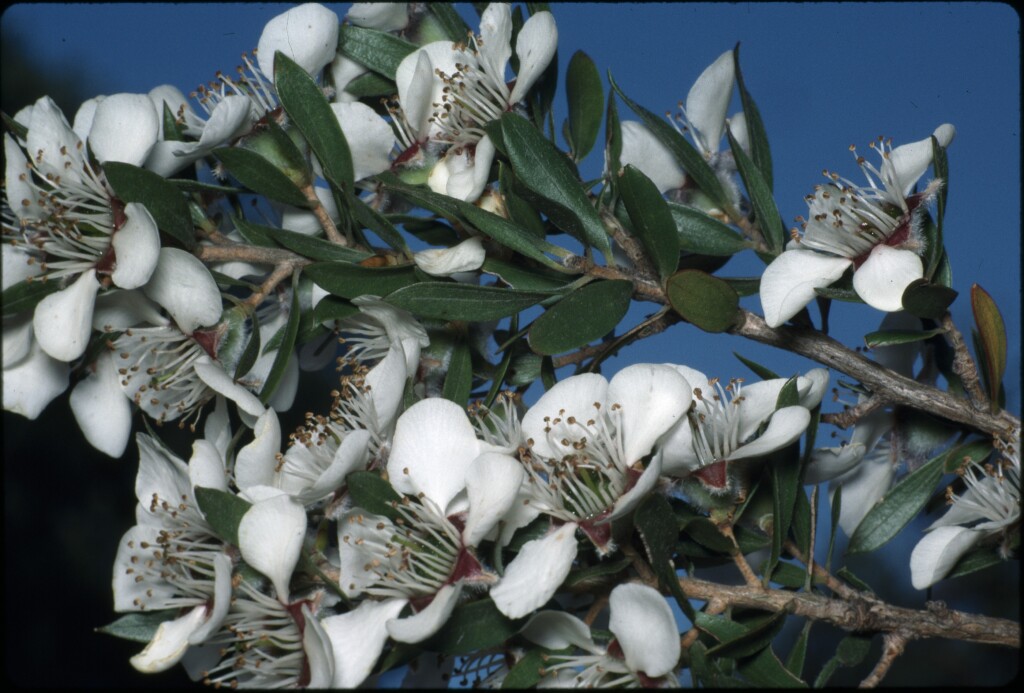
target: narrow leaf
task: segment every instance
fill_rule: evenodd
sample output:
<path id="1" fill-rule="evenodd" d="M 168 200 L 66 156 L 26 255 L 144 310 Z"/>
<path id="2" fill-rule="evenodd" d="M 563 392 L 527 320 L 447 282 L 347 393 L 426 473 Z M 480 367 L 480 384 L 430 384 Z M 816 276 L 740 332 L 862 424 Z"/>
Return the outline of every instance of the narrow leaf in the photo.
<path id="1" fill-rule="evenodd" d="M 611 253 L 606 231 L 598 214 L 583 189 L 580 181 L 567 157 L 524 119 L 512 113 L 504 113 L 501 119 L 504 142 L 514 170 L 519 181 L 549 203 L 542 211 L 558 226 L 579 236 L 607 257 Z"/>
<path id="2" fill-rule="evenodd" d="M 177 618 L 178 614 L 178 609 L 165 609 L 156 611 L 149 611 L 138 613 L 130 613 L 122 616 L 113 622 L 95 629 L 95 632 L 102 633 L 122 639 L 140 643 L 147 643 L 151 641 L 162 623 Z"/>
<path id="3" fill-rule="evenodd" d="M 990 400 L 994 403 L 998 402 L 1003 377 L 1007 363 L 1007 337 L 1004 321 L 996 304 L 989 294 L 978 284 L 973 284 L 971 290 L 971 303 L 980 343 L 981 350 L 984 354 L 983 362 L 985 378 L 988 388 Z"/>
<path id="4" fill-rule="evenodd" d="M 200 487 L 195 487 L 195 497 L 200 509 L 208 522 L 219 537 L 226 542 L 234 546 L 238 546 L 238 528 L 243 516 L 251 506 L 249 502 L 234 494 L 216 489 Z"/>
<path id="5" fill-rule="evenodd" d="M 773 196 L 771 187 L 765 180 L 761 172 L 736 141 L 731 132 L 727 129 L 727 134 L 737 167 L 748 193 L 757 221 L 769 250 L 773 256 L 784 251 L 786 241 L 786 233 Z"/>
<path id="6" fill-rule="evenodd" d="M 772 160 L 767 135 L 758 107 L 746 87 L 742 72 L 740 68 L 739 51 L 739 42 L 733 49 L 736 81 L 746 122 L 748 138 L 750 145 L 750 158 L 757 167 L 769 191 L 773 189 Z"/>
<path id="7" fill-rule="evenodd" d="M 676 599 L 686 616 L 693 622 L 697 617 L 692 605 L 681 588 L 672 558 L 674 549 L 679 533 L 679 524 L 671 507 L 665 497 L 659 494 L 652 494 L 641 502 L 634 514 L 634 523 L 643 542 L 649 562 L 657 575 L 662 588 L 668 590 Z"/>
<path id="8" fill-rule="evenodd" d="M 344 263 L 314 263 L 303 269 L 304 273 L 318 285 L 333 295 L 348 299 L 363 295 L 385 296 L 403 287 L 416 283 L 417 279 L 413 266 L 370 268 Z"/>
<path id="9" fill-rule="evenodd" d="M 611 332 L 618 324 L 628 309 L 633 289 L 632 282 L 618 280 L 592 282 L 569 294 L 533 322 L 529 334 L 530 348 L 537 353 L 548 355 L 558 354 L 586 344 Z"/>
<path id="10" fill-rule="evenodd" d="M 231 174 L 246 188 L 280 202 L 302 208 L 308 208 L 309 204 L 303 194 L 291 179 L 283 172 L 261 155 L 254 151 L 239 147 L 225 147 L 213 150 L 214 156 L 220 160 Z"/>
<path id="11" fill-rule="evenodd" d="M 21 281 L 10 286 L 4 290 L 0 299 L 4 317 L 10 317 L 26 311 L 33 310 L 40 301 L 47 296 L 61 289 L 61 283 L 57 280 L 46 280 L 34 279 Z"/>
<path id="12" fill-rule="evenodd" d="M 376 473 L 368 471 L 357 471 L 349 474 L 346 478 L 346 484 L 354 506 L 364 509 L 371 513 L 395 519 L 399 518 L 400 514 L 391 506 L 401 501 L 401 497 L 388 482 L 383 479 Z"/>
<path id="13" fill-rule="evenodd" d="M 301 132 L 320 162 L 325 178 L 339 188 L 350 189 L 354 182 L 353 168 L 350 150 L 338 121 L 321 89 L 307 72 L 282 52 L 275 54 L 275 84 L 281 103 L 288 115 Z"/>
<path id="14" fill-rule="evenodd" d="M 871 348 L 916 342 L 925 340 L 937 335 L 942 334 L 946 331 L 942 328 L 924 331 L 902 330 L 874 331 L 865 335 L 864 340 L 867 347 Z"/>
<path id="15" fill-rule="evenodd" d="M 548 293 L 518 291 L 511 289 L 463 284 L 452 282 L 421 282 L 397 290 L 386 297 L 388 302 L 422 317 L 444 320 L 480 321 L 495 320 L 512 315 L 549 297 Z"/>
<path id="16" fill-rule="evenodd" d="M 454 345 L 448 365 L 448 369 L 443 386 L 442 397 L 462 406 L 467 404 L 472 388 L 472 373 L 471 352 L 468 344 L 462 340 L 457 340 Z"/>
<path id="17" fill-rule="evenodd" d="M 398 66 L 404 58 L 415 50 L 417 46 L 390 34 L 376 30 L 345 24 L 339 30 L 338 52 L 343 55 L 386 77 L 393 82 Z"/>
<path id="18" fill-rule="evenodd" d="M 530 650 L 511 668 L 501 684 L 501 689 L 522 690 L 533 688 L 541 679 L 541 672 L 547 664 L 547 655 L 545 650 Z"/>
<path id="19" fill-rule="evenodd" d="M 292 300 L 287 322 L 283 329 L 281 342 L 278 346 L 276 355 L 259 396 L 262 403 L 267 404 L 273 395 L 285 373 L 289 360 L 297 357 L 293 354 L 301 315 L 298 286 L 298 273 L 293 275 L 292 288 Z"/>
<path id="20" fill-rule="evenodd" d="M 680 241 L 675 222 L 666 202 L 655 184 L 638 169 L 631 165 L 627 165 L 618 180 L 619 192 L 633 226 L 634 231 L 642 243 L 660 278 L 664 281 L 675 271 L 679 261 Z"/>
<path id="21" fill-rule="evenodd" d="M 600 128 L 604 97 L 600 74 L 591 58 L 582 51 L 576 51 L 570 60 L 566 74 L 566 95 L 569 113 L 568 125 L 572 143 L 574 159 L 579 162 L 590 152 L 596 141 Z"/>
<path id="22" fill-rule="evenodd" d="M 492 600 L 485 598 L 456 607 L 445 625 L 438 634 L 424 645 L 447 656 L 465 655 L 474 651 L 499 645 L 517 633 L 522 622 L 512 621 L 502 614 Z"/>
<path id="23" fill-rule="evenodd" d="M 751 246 L 742 236 L 723 223 L 699 210 L 672 202 L 666 202 L 674 221 L 679 237 L 679 243 L 682 250 L 703 255 L 722 256 L 730 256 Z"/>

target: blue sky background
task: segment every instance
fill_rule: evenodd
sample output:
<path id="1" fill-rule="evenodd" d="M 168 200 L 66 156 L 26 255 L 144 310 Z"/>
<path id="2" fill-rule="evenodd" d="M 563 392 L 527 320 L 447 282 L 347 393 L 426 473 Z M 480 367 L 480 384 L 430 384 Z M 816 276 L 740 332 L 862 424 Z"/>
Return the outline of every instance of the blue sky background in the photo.
<path id="1" fill-rule="evenodd" d="M 657 3 L 616 4 L 570 3 L 552 5 L 559 30 L 560 82 L 571 54 L 581 48 L 595 61 L 602 74 L 610 67 L 619 85 L 633 99 L 656 113 L 674 109 L 703 69 L 739 40 L 746 85 L 758 103 L 772 146 L 776 200 L 786 223 L 807 210 L 804 198 L 820 180 L 823 167 L 859 182 L 863 179 L 847 147 L 854 143 L 868 157 L 867 144 L 880 134 L 892 138 L 896 145 L 925 138 L 941 123 L 954 123 L 958 133 L 949 150 L 950 177 L 945 236 L 959 297 L 953 307 L 954 320 L 966 335 L 973 324 L 969 296 L 971 283 L 978 282 L 994 297 L 1007 323 L 1009 354 L 1006 387 L 1009 408 L 1020 410 L 1020 28 L 1018 13 L 1004 3 L 692 4 Z M 7 8 L 2 17 L 2 39 L 23 38 L 30 61 L 44 71 L 73 77 L 89 95 L 147 91 L 160 83 L 171 83 L 187 93 L 219 71 L 232 71 L 242 53 L 255 47 L 264 24 L 288 6 L 275 4 L 104 5 L 24 4 Z M 605 362 L 608 376 L 634 361 L 681 362 L 715 377 L 751 376 L 731 354 L 735 350 L 786 375 L 815 366 L 810 361 L 733 337 L 707 335 L 682 324 Z M 862 334 L 875 330 L 883 315 L 865 306 L 834 303 L 830 321 L 833 335 L 851 347 L 860 345 Z M 726 276 L 758 275 L 763 267 L 751 252 L 734 258 L 719 274 Z M 598 176 L 602 160 L 598 149 L 581 167 L 584 179 Z M 890 546 L 902 562 L 920 533 L 907 530 L 902 546 Z M 935 596 L 952 601 L 964 585 L 936 588 Z M 630 326 L 654 308 L 641 303 L 630 311 Z M 892 580 L 909 586 L 906 564 L 892 570 Z M 565 117 L 564 92 L 559 90 L 555 123 Z M 473 29 L 478 27 L 475 11 L 467 5 L 462 12 Z M 327 4 L 342 17 L 348 5 Z M 755 296 L 743 305 L 760 313 Z M 620 101 L 620 117 L 633 117 Z"/>

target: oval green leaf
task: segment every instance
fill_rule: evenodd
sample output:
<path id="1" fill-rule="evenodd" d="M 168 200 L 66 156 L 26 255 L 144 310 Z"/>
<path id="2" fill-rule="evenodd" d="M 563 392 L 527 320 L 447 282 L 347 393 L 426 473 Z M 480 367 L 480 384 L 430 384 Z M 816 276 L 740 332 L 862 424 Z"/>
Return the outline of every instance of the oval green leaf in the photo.
<path id="1" fill-rule="evenodd" d="M 375 268 L 368 268 L 346 263 L 334 262 L 330 263 L 315 263 L 304 268 L 304 273 L 323 289 L 336 296 L 348 299 L 363 295 L 385 296 L 403 287 L 416 283 L 417 279 L 413 266 L 409 265 L 397 267 Z"/>
<path id="2" fill-rule="evenodd" d="M 566 94 L 569 114 L 568 125 L 573 147 L 573 154 L 575 161 L 579 162 L 591 151 L 596 141 L 600 128 L 604 96 L 600 75 L 592 59 L 582 51 L 576 51 L 570 60 L 566 74 Z"/>
<path id="3" fill-rule="evenodd" d="M 624 280 L 592 282 L 572 292 L 534 321 L 529 332 L 529 343 L 534 352 L 544 355 L 552 355 L 564 352 L 589 343 L 606 335 L 616 327 L 628 309 L 633 289 L 632 283 Z"/>
<path id="4" fill-rule="evenodd" d="M 308 208 L 309 205 L 304 195 L 288 176 L 260 154 L 250 150 L 238 147 L 225 147 L 213 150 L 213 154 L 242 185 L 251 190 L 277 201 L 302 208 Z"/>
<path id="5" fill-rule="evenodd" d="M 749 242 L 725 224 L 696 209 L 671 202 L 666 202 L 678 232 L 680 249 L 701 255 L 722 256 L 730 256 L 751 246 Z"/>
<path id="6" fill-rule="evenodd" d="M 902 299 L 903 308 L 909 313 L 922 318 L 939 319 L 956 298 L 959 292 L 947 287 L 930 283 L 924 279 L 918 279 L 908 285 L 903 294 Z"/>
<path id="7" fill-rule="evenodd" d="M 173 184 L 154 172 L 122 162 L 108 162 L 102 166 L 107 179 L 119 199 L 126 203 L 133 202 L 143 204 L 152 216 L 159 229 L 178 241 L 188 250 L 192 250 L 196 244 L 193 226 L 186 198 Z"/>
<path id="8" fill-rule="evenodd" d="M 739 318 L 739 296 L 729 284 L 718 278 L 697 270 L 683 270 L 672 276 L 667 282 L 667 293 L 670 304 L 675 311 L 685 319 L 706 332 L 723 332 L 734 326 Z"/>
<path id="9" fill-rule="evenodd" d="M 415 50 L 418 46 L 385 32 L 344 24 L 339 29 L 338 52 L 373 71 L 386 77 L 393 82 L 398 66 L 404 58 Z"/>
<path id="10" fill-rule="evenodd" d="M 636 234 L 640 239 L 660 278 L 664 281 L 676 270 L 679 260 L 680 240 L 676 225 L 667 203 L 654 183 L 633 165 L 627 165 L 618 179 L 618 189 Z"/>

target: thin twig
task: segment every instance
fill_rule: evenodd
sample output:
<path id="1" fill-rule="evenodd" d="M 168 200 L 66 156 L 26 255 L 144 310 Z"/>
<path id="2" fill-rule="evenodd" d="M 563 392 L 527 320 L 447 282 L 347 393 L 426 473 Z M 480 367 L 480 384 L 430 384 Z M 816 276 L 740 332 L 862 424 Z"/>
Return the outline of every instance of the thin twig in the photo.
<path id="1" fill-rule="evenodd" d="M 199 246 L 194 252 L 197 258 L 205 262 L 222 262 L 237 261 L 268 265 L 278 265 L 284 263 L 290 263 L 296 266 L 300 266 L 311 263 L 311 261 L 289 250 L 240 244 L 230 244 L 232 245 Z"/>
<path id="2" fill-rule="evenodd" d="M 723 523 L 716 526 L 720 533 L 729 539 L 732 545 L 731 556 L 734 562 L 748 585 L 753 588 L 762 588 L 761 582 L 748 563 L 738 545 L 737 541 L 733 532 L 731 524 Z"/>
<path id="3" fill-rule="evenodd" d="M 1020 648 L 1021 626 L 1015 621 L 932 607 L 923 611 L 894 606 L 877 600 L 867 601 L 860 599 L 835 599 L 812 593 L 770 589 L 766 590 L 760 587 L 722 585 L 693 578 L 680 578 L 679 583 L 684 594 L 689 598 L 705 600 L 719 599 L 734 607 L 746 607 L 776 613 L 783 612 L 831 624 L 849 632 L 899 632 L 909 639 L 940 638 Z"/>
<path id="4" fill-rule="evenodd" d="M 588 627 L 592 625 L 598 615 L 608 603 L 609 599 L 608 594 L 603 594 L 596 597 L 594 602 L 589 609 L 583 620 Z"/>
<path id="5" fill-rule="evenodd" d="M 954 350 L 954 355 L 952 365 L 953 371 L 960 377 L 975 409 L 988 411 L 991 407 L 988 398 L 980 384 L 979 375 L 975 362 L 971 357 L 961 333 L 955 325 L 949 312 L 945 312 L 942 318 L 942 325 L 946 330 L 946 338 Z"/>
<path id="6" fill-rule="evenodd" d="M 883 654 L 872 671 L 860 684 L 859 688 L 872 688 L 877 687 L 896 660 L 904 651 L 908 638 L 899 632 L 885 633 L 883 640 Z"/>
<path id="7" fill-rule="evenodd" d="M 660 586 L 658 579 L 652 568 L 648 565 L 646 561 L 632 545 L 624 544 L 621 548 L 624 555 L 631 559 L 634 568 L 637 572 L 640 579 L 647 585 L 656 589 Z"/>
<path id="8" fill-rule="evenodd" d="M 350 245 L 348 240 L 340 233 L 327 211 L 315 193 L 313 185 L 309 184 L 301 189 L 304 195 L 319 223 L 325 232 L 329 240 L 334 243 L 342 246 L 346 246 Z"/>
<path id="9" fill-rule="evenodd" d="M 840 413 L 832 413 L 822 414 L 821 418 L 822 422 L 834 425 L 844 429 L 856 423 L 861 419 L 885 404 L 882 398 L 872 395 L 855 406 L 846 409 Z"/>
<path id="10" fill-rule="evenodd" d="M 800 550 L 790 539 L 783 544 L 784 549 L 791 555 L 809 568 L 816 577 L 824 581 L 826 586 L 835 594 L 847 600 L 866 600 L 874 599 L 872 595 L 860 592 L 842 582 L 828 571 L 811 559 L 805 558 Z"/>
<path id="11" fill-rule="evenodd" d="M 285 279 L 292 275 L 296 268 L 292 263 L 283 263 L 278 265 L 265 281 L 261 284 L 260 289 L 248 297 L 242 304 L 254 309 L 261 304 L 269 294 Z"/>

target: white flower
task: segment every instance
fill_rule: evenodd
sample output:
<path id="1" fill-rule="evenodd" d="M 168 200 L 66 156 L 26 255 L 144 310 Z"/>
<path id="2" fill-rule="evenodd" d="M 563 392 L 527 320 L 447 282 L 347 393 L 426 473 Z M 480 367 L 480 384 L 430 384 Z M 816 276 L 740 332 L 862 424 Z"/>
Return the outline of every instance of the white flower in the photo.
<path id="1" fill-rule="evenodd" d="M 232 561 L 201 513 L 195 500 L 189 467 L 166 450 L 156 439 L 139 433 L 137 437 L 140 454 L 139 470 L 136 481 L 137 523 L 122 538 L 114 564 L 113 585 L 115 608 L 118 612 L 169 609 L 188 609 L 183 615 L 162 624 L 148 646 L 130 661 L 138 670 L 149 673 L 166 670 L 180 660 L 190 646 L 203 642 L 220 626 L 231 604 Z"/>
<path id="2" fill-rule="evenodd" d="M 46 353 L 60 361 L 72 361 L 84 353 L 90 334 L 94 300 L 102 285 L 133 289 L 147 283 L 157 263 L 160 245 L 156 223 L 143 205 L 118 201 L 106 183 L 104 176 L 85 160 L 83 141 L 71 130 L 59 109 L 48 97 L 42 97 L 32 108 L 26 140 L 27 159 L 11 135 L 5 135 L 5 179 L 7 202 L 14 219 L 4 218 L 4 237 L 18 249 L 18 253 L 5 254 L 5 266 L 18 257 L 28 263 L 38 263 L 38 270 L 18 272 L 33 275 L 33 280 L 60 281 L 63 289 L 42 299 L 34 311 L 35 336 Z M 130 127 L 121 143 L 107 147 L 110 159 L 133 161 L 153 144 L 142 141 Z M 110 108 L 98 110 L 92 125 L 94 130 L 121 117 L 125 94 L 106 98 L 100 105 L 111 103 Z M 145 101 L 144 110 L 153 108 L 147 97 L 138 97 Z M 128 97 L 130 111 L 138 100 Z"/>
<path id="3" fill-rule="evenodd" d="M 479 269 L 485 260 L 486 254 L 482 241 L 479 237 L 471 237 L 450 248 L 424 250 L 414 254 L 413 259 L 416 265 L 426 273 L 435 276 L 448 277 L 458 273 L 469 272 Z"/>
<path id="4" fill-rule="evenodd" d="M 353 3 L 346 14 L 346 19 L 354 25 L 386 32 L 396 32 L 405 29 L 409 23 L 409 12 L 408 3 L 392 2 L 362 2 Z"/>
<path id="5" fill-rule="evenodd" d="M 568 613 L 556 611 L 541 611 L 531 618 L 521 631 L 522 636 L 549 650 L 580 649 L 587 654 L 549 653 L 546 659 L 545 675 L 554 675 L 554 685 L 561 687 L 590 688 L 635 687 L 676 687 L 678 683 L 674 674 L 681 652 L 679 632 L 670 606 L 659 592 L 644 585 L 628 583 L 613 588 L 609 599 L 610 615 L 608 628 L 615 637 L 605 648 L 595 643 L 586 624 Z"/>
<path id="6" fill-rule="evenodd" d="M 815 369 L 796 379 L 799 404 L 776 409 L 778 396 L 787 381 L 783 378 L 772 379 L 745 386 L 742 380 L 734 379 L 723 387 L 717 379 L 710 382 L 704 374 L 684 366 L 670 366 L 681 374 L 693 388 L 693 405 L 684 419 L 659 441 L 659 456 L 664 474 L 679 476 L 691 476 L 699 480 L 706 491 L 713 494 L 724 494 L 732 489 L 728 463 L 761 457 L 790 444 L 801 436 L 810 422 L 810 410 L 819 403 L 827 385 L 827 372 L 823 369 Z M 763 433 L 756 434 L 766 424 Z"/>
<path id="7" fill-rule="evenodd" d="M 997 440 L 996 446 L 999 456 L 994 464 L 984 466 L 972 460 L 958 472 L 968 488 L 960 495 L 954 494 L 951 489 L 946 492 L 951 506 L 944 516 L 931 525 L 913 550 L 910 559 L 912 583 L 916 589 L 925 589 L 945 577 L 963 555 L 980 542 L 1006 533 L 1019 525 L 1021 510 L 1021 494 L 1019 428 L 1011 441 Z M 1000 549 L 1004 558 L 1009 552 L 1005 546 Z"/>
<path id="8" fill-rule="evenodd" d="M 676 117 L 684 130 L 689 130 L 699 151 L 713 164 L 718 154 L 720 145 L 726 126 L 726 115 L 735 80 L 735 65 L 733 52 L 730 50 L 723 53 L 709 66 L 704 70 L 695 82 L 688 93 L 685 105 L 679 104 L 680 115 Z"/>
<path id="9" fill-rule="evenodd" d="M 648 128 L 638 121 L 628 121 L 621 122 L 622 146 L 620 157 L 621 166 L 632 165 L 637 168 L 653 182 L 662 194 L 682 188 L 686 182 L 686 174 L 677 162 L 675 157 Z"/>
<path id="10" fill-rule="evenodd" d="M 46 353 L 32 335 L 32 320 L 27 316 L 17 318 L 5 318 L 3 324 L 3 368 L 2 373 L 4 410 L 19 414 L 31 420 L 36 418 L 51 401 L 67 389 L 70 370 L 69 364 L 53 358 Z"/>
<path id="11" fill-rule="evenodd" d="M 390 154 L 396 144 L 395 134 L 391 126 L 367 105 L 358 102 L 330 104 L 343 132 L 351 154 L 355 181 L 359 181 L 387 170 L 391 167 Z"/>
<path id="12" fill-rule="evenodd" d="M 891 141 L 880 140 L 870 145 L 883 157 L 878 169 L 860 156 L 857 160 L 868 181 L 868 186 L 859 186 L 833 173 L 825 173 L 831 183 L 817 187 L 814 194 L 808 197 L 809 219 L 803 223 L 803 235 L 794 239 L 766 269 L 761 279 L 760 296 L 767 324 L 775 328 L 793 317 L 816 296 L 815 289 L 834 284 L 850 267 L 854 269 L 853 286 L 860 298 L 877 310 L 892 312 L 902 309 L 902 294 L 910 283 L 923 277 L 924 269 L 920 255 L 924 248 L 921 226 L 927 204 L 933 199 L 942 184 L 941 180 L 931 181 L 922 193 L 909 194 L 932 160 L 931 138 L 892 149 Z M 954 126 L 946 124 L 936 129 L 933 135 L 941 147 L 948 147 L 955 134 Z"/>

